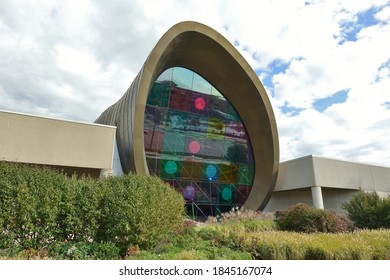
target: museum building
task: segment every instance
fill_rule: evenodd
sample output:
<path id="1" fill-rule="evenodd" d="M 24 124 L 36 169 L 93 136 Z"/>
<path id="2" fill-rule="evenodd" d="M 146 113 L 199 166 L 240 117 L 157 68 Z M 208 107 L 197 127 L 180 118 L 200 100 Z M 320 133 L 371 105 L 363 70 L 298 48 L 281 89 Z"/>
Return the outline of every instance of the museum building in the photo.
<path id="1" fill-rule="evenodd" d="M 78 173 L 87 173 L 94 177 L 121 174 L 131 172 L 158 176 L 183 195 L 189 216 L 198 217 L 215 216 L 236 207 L 258 210 L 273 211 L 283 209 L 298 202 L 304 202 L 319 208 L 329 208 L 342 211 L 340 204 L 360 189 L 375 191 L 384 196 L 390 195 L 390 168 L 368 165 L 310 156 L 285 162 L 279 164 L 279 144 L 275 117 L 268 96 L 256 74 L 234 46 L 213 29 L 196 22 L 183 22 L 174 26 L 166 32 L 153 49 L 133 82 L 120 100 L 112 105 L 97 118 L 94 124 L 66 121 L 9 112 L 0 112 L 0 159 L 10 161 L 48 165 Z"/>

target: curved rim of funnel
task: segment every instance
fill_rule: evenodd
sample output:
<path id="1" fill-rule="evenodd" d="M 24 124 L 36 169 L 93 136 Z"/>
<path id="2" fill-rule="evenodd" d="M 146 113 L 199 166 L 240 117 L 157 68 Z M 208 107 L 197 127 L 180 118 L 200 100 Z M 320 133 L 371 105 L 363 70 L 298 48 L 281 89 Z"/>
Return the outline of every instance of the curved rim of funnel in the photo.
<path id="1" fill-rule="evenodd" d="M 201 75 L 223 94 L 228 101 L 236 108 L 247 130 L 252 147 L 255 164 L 255 171 L 252 189 L 244 205 L 246 209 L 262 210 L 266 205 L 275 187 L 279 165 L 279 143 L 276 122 L 272 107 L 267 94 L 257 75 L 236 48 L 219 33 L 206 25 L 196 22 L 188 21 L 176 24 L 165 33 L 152 50 L 138 76 L 139 80 L 133 90 L 137 90 L 133 116 L 132 140 L 133 145 L 134 167 L 136 173 L 148 174 L 148 170 L 145 156 L 143 132 L 145 108 L 148 94 L 154 82 L 162 72 L 173 67 L 182 67 L 187 68 Z"/>

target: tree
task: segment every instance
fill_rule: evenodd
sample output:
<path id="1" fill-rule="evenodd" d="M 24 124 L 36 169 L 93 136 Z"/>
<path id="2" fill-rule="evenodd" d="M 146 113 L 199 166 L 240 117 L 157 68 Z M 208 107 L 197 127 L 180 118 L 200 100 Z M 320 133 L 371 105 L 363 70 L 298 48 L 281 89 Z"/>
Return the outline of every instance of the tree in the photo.
<path id="1" fill-rule="evenodd" d="M 348 213 L 349 218 L 353 221 L 356 227 L 361 228 L 375 229 L 382 228 L 390 228 L 390 198 L 382 198 L 375 192 L 369 192 L 359 191 L 346 203 L 342 203 L 342 208 L 346 210 Z"/>

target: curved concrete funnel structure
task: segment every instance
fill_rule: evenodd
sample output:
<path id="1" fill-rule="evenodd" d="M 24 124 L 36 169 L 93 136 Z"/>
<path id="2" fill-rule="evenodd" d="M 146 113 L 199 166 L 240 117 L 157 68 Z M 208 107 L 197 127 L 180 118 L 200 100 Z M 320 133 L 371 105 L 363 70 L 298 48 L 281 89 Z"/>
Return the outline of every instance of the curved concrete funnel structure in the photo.
<path id="1" fill-rule="evenodd" d="M 276 123 L 271 104 L 265 91 L 256 74 L 238 51 L 224 37 L 214 30 L 202 24 L 195 22 L 182 22 L 169 29 L 158 42 L 151 52 L 141 70 L 123 97 L 116 103 L 107 109 L 96 121 L 98 123 L 117 126 L 117 144 L 123 171 L 148 174 L 148 170 L 145 157 L 143 133 L 145 108 L 148 94 L 155 80 L 167 69 L 174 67 L 182 67 L 190 69 L 203 77 L 222 93 L 238 112 L 245 126 L 252 145 L 255 167 L 255 171 L 252 189 L 244 205 L 246 209 L 262 210 L 266 205 L 274 188 L 277 178 L 279 162 L 279 147 Z"/>

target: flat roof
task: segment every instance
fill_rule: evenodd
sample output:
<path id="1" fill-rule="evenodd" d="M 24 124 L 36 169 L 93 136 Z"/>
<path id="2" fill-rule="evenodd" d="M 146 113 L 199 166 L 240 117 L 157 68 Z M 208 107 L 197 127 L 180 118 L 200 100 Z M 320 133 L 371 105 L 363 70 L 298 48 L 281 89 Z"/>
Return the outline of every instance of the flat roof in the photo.
<path id="1" fill-rule="evenodd" d="M 0 160 L 37 164 L 76 167 L 102 169 L 112 169 L 113 157 L 115 142 L 116 127 L 92 123 L 72 121 L 38 116 L 34 115 L 4 111 L 0 111 Z"/>
<path id="2" fill-rule="evenodd" d="M 28 117 L 39 118 L 43 119 L 54 120 L 58 121 L 75 123 L 85 125 L 90 125 L 94 126 L 107 127 L 116 128 L 116 126 L 100 124 L 92 122 L 80 121 L 65 119 L 54 117 L 50 117 L 39 115 L 27 113 L 17 112 L 13 111 L 5 110 L 0 109 L 0 113 L 5 113 L 19 115 Z"/>
<path id="3" fill-rule="evenodd" d="M 309 155 L 304 157 L 299 158 L 283 162 L 280 165 L 279 173 L 275 191 L 280 191 L 306 188 L 316 186 L 332 188 L 358 190 L 360 189 L 369 191 L 386 192 L 390 192 L 390 168 L 388 167 L 368 164 L 317 156 Z"/>
<path id="4" fill-rule="evenodd" d="M 377 163 L 362 162 L 358 162 L 351 160 L 337 158 L 331 157 L 322 156 L 316 155 L 307 155 L 305 156 L 304 156 L 292 159 L 289 159 L 285 161 L 281 162 L 281 164 L 286 163 L 302 160 L 310 158 L 314 158 L 328 160 L 341 162 L 350 163 L 356 164 L 373 166 L 377 167 L 390 168 L 390 166 L 382 165 L 381 165 Z"/>

